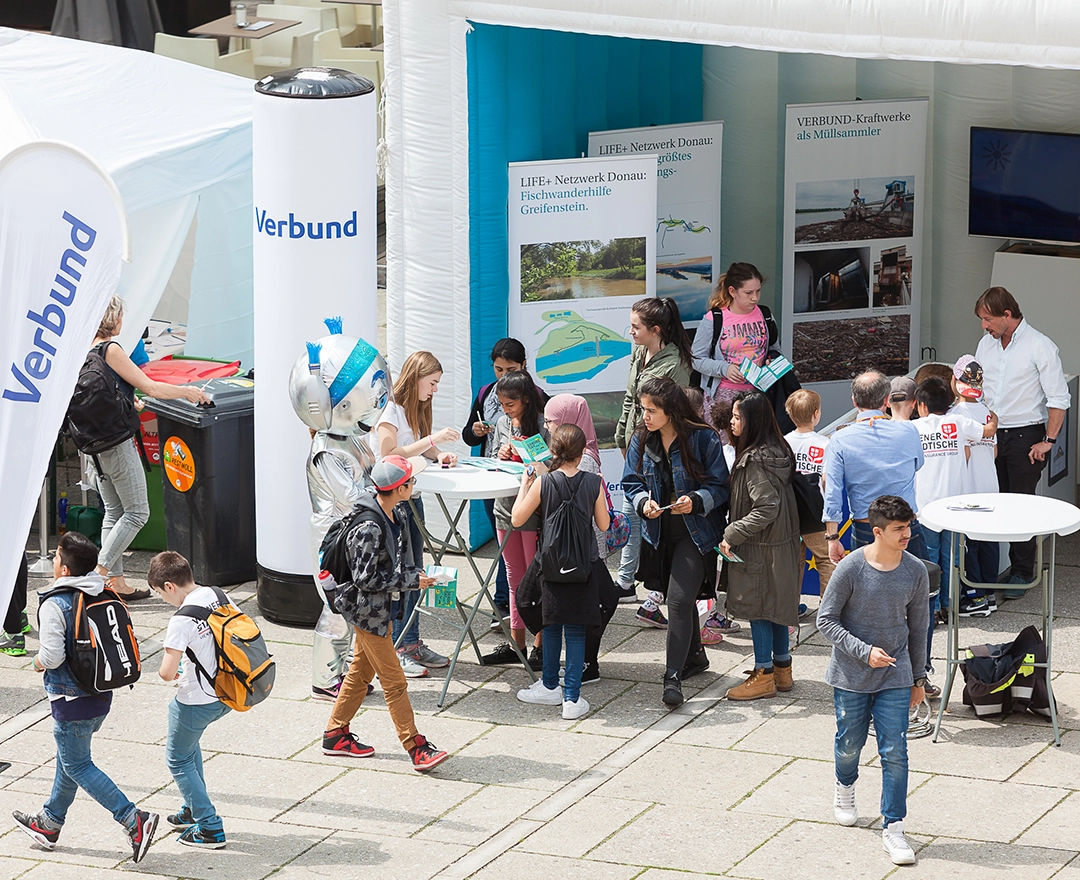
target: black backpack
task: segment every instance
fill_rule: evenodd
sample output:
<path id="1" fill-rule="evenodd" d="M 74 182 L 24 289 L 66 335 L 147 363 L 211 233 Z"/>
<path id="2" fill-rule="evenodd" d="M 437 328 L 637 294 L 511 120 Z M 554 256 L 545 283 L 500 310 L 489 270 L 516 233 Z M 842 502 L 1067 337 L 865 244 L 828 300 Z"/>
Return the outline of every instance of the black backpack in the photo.
<path id="1" fill-rule="evenodd" d="M 80 372 L 77 384 L 68 408 L 66 418 L 67 430 L 78 450 L 92 456 L 113 448 L 139 434 L 140 422 L 131 397 L 125 393 L 116 374 L 105 362 L 105 350 L 113 342 L 107 341 L 92 348 L 88 353 Z"/>
<path id="2" fill-rule="evenodd" d="M 590 521 L 581 509 L 574 504 L 574 498 L 584 480 L 579 480 L 577 489 L 571 493 L 566 476 L 557 470 L 545 475 L 559 495 L 560 502 L 553 511 L 546 513 L 543 524 L 541 547 L 541 563 L 544 580 L 549 583 L 583 583 L 589 580 L 592 568 L 591 551 L 597 546 Z"/>
<path id="3" fill-rule="evenodd" d="M 106 588 L 98 596 L 90 596 L 75 587 L 60 587 L 43 594 L 42 600 L 61 593 L 73 594 L 71 622 L 66 635 L 67 664 L 82 689 L 92 695 L 99 695 L 126 686 L 132 687 L 140 679 L 141 665 L 138 645 L 127 606 L 113 590 Z"/>
<path id="4" fill-rule="evenodd" d="M 824 503 L 820 488 L 819 481 L 795 470 L 793 473 L 791 483 L 795 499 L 799 522 L 800 534 L 805 535 L 810 535 L 823 531 L 824 525 L 822 520 L 824 508 Z"/>

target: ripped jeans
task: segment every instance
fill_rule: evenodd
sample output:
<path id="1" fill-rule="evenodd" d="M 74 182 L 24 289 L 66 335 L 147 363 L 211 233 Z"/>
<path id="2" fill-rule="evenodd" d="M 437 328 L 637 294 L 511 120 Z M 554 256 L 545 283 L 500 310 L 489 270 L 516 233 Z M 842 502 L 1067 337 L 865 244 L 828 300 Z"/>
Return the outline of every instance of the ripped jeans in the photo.
<path id="1" fill-rule="evenodd" d="M 882 791 L 880 807 L 884 826 L 906 817 L 906 795 L 908 779 L 907 732 L 909 721 L 911 688 L 894 688 L 872 693 L 860 693 L 834 688 L 834 699 L 837 727 L 834 749 L 836 778 L 842 785 L 853 785 L 858 776 L 860 754 L 868 735 L 870 718 L 873 718 L 882 770 Z"/>

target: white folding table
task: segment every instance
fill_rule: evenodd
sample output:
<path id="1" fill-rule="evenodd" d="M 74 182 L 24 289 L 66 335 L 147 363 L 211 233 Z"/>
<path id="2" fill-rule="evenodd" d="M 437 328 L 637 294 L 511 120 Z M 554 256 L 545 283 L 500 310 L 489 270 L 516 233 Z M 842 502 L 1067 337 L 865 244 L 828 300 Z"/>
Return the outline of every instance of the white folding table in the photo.
<path id="1" fill-rule="evenodd" d="M 1080 509 L 1069 503 L 1049 497 L 1008 493 L 983 493 L 949 497 L 931 503 L 919 511 L 919 522 L 935 531 L 951 531 L 959 534 L 959 540 L 953 542 L 950 555 L 948 626 L 947 675 L 933 738 L 936 743 L 960 660 L 959 655 L 959 599 L 961 582 L 972 588 L 992 590 L 1002 588 L 998 583 L 976 583 L 969 581 L 963 568 L 965 538 L 998 542 L 1036 539 L 1037 547 L 1035 578 L 1030 584 L 1009 584 L 1008 588 L 1026 590 L 1041 586 L 1043 593 L 1043 623 L 1042 634 L 1046 648 L 1046 664 L 1034 664 L 1045 668 L 1055 745 L 1061 746 L 1051 679 L 1056 536 L 1072 534 L 1080 529 Z M 949 509 L 968 504 L 992 509 Z"/>
<path id="2" fill-rule="evenodd" d="M 486 599 L 492 611 L 493 618 L 499 621 L 509 643 L 518 655 L 531 680 L 537 680 L 524 653 L 518 648 L 489 591 L 505 541 L 499 542 L 496 555 L 489 564 L 486 573 L 482 573 L 477 560 L 459 529 L 459 523 L 472 500 L 494 499 L 518 495 L 520 477 L 501 471 L 494 471 L 461 464 L 451 468 L 430 466 L 416 477 L 415 491 L 435 496 L 448 524 L 448 531 L 442 539 L 432 535 L 424 522 L 417 517 L 426 545 L 436 564 L 442 564 L 442 558 L 449 551 L 460 552 L 466 559 L 481 586 L 472 604 L 458 601 L 457 608 L 462 620 L 459 638 L 451 656 L 450 663 L 437 705 L 441 708 L 465 640 L 470 639 L 478 661 L 482 661 L 480 647 L 472 631 L 473 621 L 480 611 L 482 601 Z M 458 503 L 456 511 L 451 515 L 447 500 Z M 431 614 L 418 605 L 413 613 Z"/>

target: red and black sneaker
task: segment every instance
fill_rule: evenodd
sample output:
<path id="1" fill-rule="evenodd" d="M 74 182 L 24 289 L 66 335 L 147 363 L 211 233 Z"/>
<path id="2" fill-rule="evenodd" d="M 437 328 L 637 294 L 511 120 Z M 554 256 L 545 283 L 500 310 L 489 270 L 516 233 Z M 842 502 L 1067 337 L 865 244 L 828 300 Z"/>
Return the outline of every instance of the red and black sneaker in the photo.
<path id="1" fill-rule="evenodd" d="M 409 751 L 414 769 L 420 772 L 427 772 L 446 760 L 449 756 L 448 752 L 438 749 L 421 735 L 417 734 L 414 739 L 414 746 Z"/>
<path id="2" fill-rule="evenodd" d="M 28 814 L 14 810 L 12 815 L 18 826 L 37 843 L 48 850 L 53 850 L 57 842 L 61 829 L 53 826 L 42 814 Z"/>
<path id="3" fill-rule="evenodd" d="M 137 863 L 141 861 L 152 841 L 159 822 L 159 815 L 151 812 L 137 810 L 132 819 L 132 824 L 128 827 L 127 832 L 131 843 L 133 854 L 133 862 Z"/>
<path id="4" fill-rule="evenodd" d="M 375 751 L 373 747 L 360 743 L 354 735 L 350 733 L 348 725 L 324 732 L 322 747 L 323 754 L 335 756 L 367 757 L 373 755 Z"/>

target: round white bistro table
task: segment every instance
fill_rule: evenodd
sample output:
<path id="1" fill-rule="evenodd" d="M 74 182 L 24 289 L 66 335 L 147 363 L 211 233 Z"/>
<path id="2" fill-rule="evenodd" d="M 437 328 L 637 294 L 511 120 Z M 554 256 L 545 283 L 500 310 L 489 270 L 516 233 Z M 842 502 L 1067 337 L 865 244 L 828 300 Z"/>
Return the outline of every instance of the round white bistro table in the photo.
<path id="1" fill-rule="evenodd" d="M 515 650 L 532 681 L 537 680 L 524 654 L 516 645 L 489 591 L 505 541 L 498 542 L 497 553 L 488 565 L 487 573 L 483 573 L 459 528 L 459 523 L 471 501 L 517 496 L 521 477 L 507 472 L 460 464 L 450 469 L 432 465 L 416 476 L 415 491 L 435 496 L 450 528 L 443 538 L 433 536 L 422 521 L 417 518 L 427 546 L 436 563 L 440 565 L 445 552 L 458 551 L 466 558 L 479 583 L 480 590 L 472 604 L 458 601 L 457 608 L 463 622 L 437 704 L 441 709 L 465 639 L 470 639 L 479 663 L 481 656 L 480 648 L 472 631 L 472 623 L 480 610 L 482 601 L 486 599 L 495 618 L 500 621 L 508 642 Z M 456 510 L 452 515 L 446 501 L 457 502 Z M 419 613 L 419 603 L 413 614 Z"/>
<path id="2" fill-rule="evenodd" d="M 959 618 L 958 614 L 960 582 L 975 588 L 1001 589 L 1000 583 L 980 584 L 969 581 L 963 569 L 965 539 L 1005 542 L 1036 539 L 1037 548 L 1035 579 L 1027 585 L 1009 585 L 1010 589 L 1030 589 L 1041 586 L 1043 593 L 1043 623 L 1042 634 L 1046 648 L 1046 664 L 1034 664 L 1045 667 L 1055 745 L 1060 745 L 1055 702 L 1051 684 L 1055 556 L 1056 535 L 1066 536 L 1080 530 L 1080 508 L 1058 499 L 1032 495 L 1007 493 L 984 493 L 954 496 L 933 502 L 919 511 L 919 523 L 936 531 L 957 532 L 961 539 L 952 545 L 949 578 L 947 677 L 932 738 L 936 743 L 959 663 Z M 965 505 L 976 505 L 985 509 L 959 509 Z"/>

